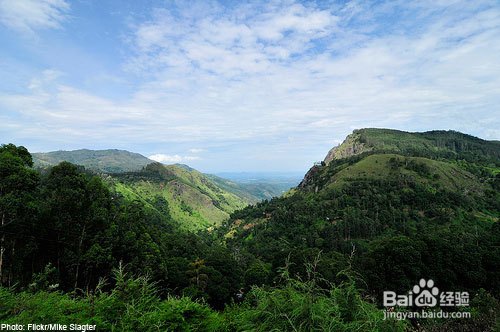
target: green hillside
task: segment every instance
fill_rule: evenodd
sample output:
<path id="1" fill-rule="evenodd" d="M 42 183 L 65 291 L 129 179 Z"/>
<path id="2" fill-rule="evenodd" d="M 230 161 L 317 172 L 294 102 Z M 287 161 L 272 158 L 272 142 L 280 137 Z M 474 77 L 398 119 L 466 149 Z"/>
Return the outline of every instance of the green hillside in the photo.
<path id="1" fill-rule="evenodd" d="M 293 185 L 292 181 L 286 181 L 271 179 L 266 179 L 251 183 L 246 183 L 229 180 L 212 174 L 203 174 L 186 165 L 180 164 L 165 166 L 165 170 L 160 171 L 161 177 L 154 175 L 149 171 L 144 172 L 141 176 L 135 174 L 117 175 L 119 173 L 128 173 L 139 172 L 153 161 L 139 154 L 121 150 L 91 150 L 83 149 L 72 151 L 58 151 L 32 154 L 35 168 L 47 168 L 58 164 L 63 161 L 67 161 L 93 171 L 108 173 L 120 178 L 141 178 L 142 181 L 116 184 L 116 190 L 128 198 L 148 202 L 155 197 L 162 197 L 171 202 L 170 211 L 173 218 L 190 229 L 206 228 L 227 219 L 230 213 L 236 209 L 244 207 L 247 203 L 256 203 L 261 200 L 279 196 Z M 155 181 L 165 181 L 165 177 L 172 181 L 167 187 L 160 187 Z"/>
<path id="2" fill-rule="evenodd" d="M 189 230 L 197 230 L 219 225 L 223 221 L 229 218 L 231 213 L 246 206 L 248 201 L 229 192 L 220 187 L 205 175 L 193 169 L 177 165 L 163 165 L 156 162 L 145 167 L 141 172 L 129 172 L 113 175 L 112 182 L 116 191 L 128 199 L 144 201 L 151 208 L 156 209 L 160 201 L 166 202 L 170 216 L 183 228 Z"/>
<path id="3" fill-rule="evenodd" d="M 403 181 L 415 181 L 419 183 L 435 190 L 442 189 L 461 192 L 469 192 L 480 193 L 484 188 L 484 186 L 477 177 L 456 164 L 419 157 L 411 157 L 394 154 L 371 154 L 352 164 L 348 163 L 341 163 L 335 164 L 335 167 L 329 167 L 321 176 L 314 180 L 314 184 L 318 186 L 330 188 L 341 188 L 350 182 L 354 182 L 380 180 L 391 178 L 397 178 Z"/>
<path id="4" fill-rule="evenodd" d="M 110 173 L 116 173 L 141 170 L 145 166 L 153 162 L 153 161 L 139 154 L 123 150 L 110 149 L 106 150 L 94 150 L 83 149 L 71 151 L 58 151 L 43 153 L 34 153 L 32 154 L 35 167 L 42 168 L 56 165 L 63 161 L 70 162 L 74 164 L 81 165 L 88 169 Z"/>
<path id="5" fill-rule="evenodd" d="M 495 175 L 500 172 L 500 142 L 483 140 L 472 136 L 452 131 L 432 131 L 421 133 L 411 133 L 402 131 L 385 129 L 361 129 L 355 131 L 347 137 L 343 143 L 330 150 L 325 158 L 323 165 L 317 165 L 311 168 L 298 187 L 307 190 L 319 190 L 326 186 L 339 188 L 349 182 L 391 179 L 401 181 L 410 180 L 438 189 L 443 189 L 468 193 L 472 192 L 480 194 L 484 188 L 483 182 L 491 182 Z"/>

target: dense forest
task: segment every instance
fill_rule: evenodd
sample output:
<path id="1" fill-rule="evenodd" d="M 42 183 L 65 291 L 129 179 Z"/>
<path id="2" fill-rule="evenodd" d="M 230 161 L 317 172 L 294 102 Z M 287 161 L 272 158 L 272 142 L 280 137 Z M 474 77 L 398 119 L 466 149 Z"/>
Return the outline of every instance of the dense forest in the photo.
<path id="1" fill-rule="evenodd" d="M 195 231 L 181 227 L 162 196 L 146 201 L 116 191 L 116 181 L 131 181 L 131 173 L 112 179 L 66 161 L 40 172 L 34 169 L 31 155 L 24 147 L 7 144 L 0 147 L 0 321 L 7 323 L 61 323 L 96 324 L 98 330 L 151 331 L 365 331 L 444 330 L 485 331 L 499 329 L 500 263 L 500 150 L 498 142 L 488 142 L 454 132 L 433 132 L 414 134 L 369 130 L 356 132 L 320 165 L 313 166 L 299 186 L 281 197 L 263 201 L 234 212 L 228 220 L 218 227 Z M 421 278 L 432 278 L 442 290 L 469 292 L 472 318 L 460 320 L 427 319 L 398 321 L 384 318 L 381 293 L 389 289 L 403 295 Z M 342 149 L 343 156 L 333 156 Z"/>

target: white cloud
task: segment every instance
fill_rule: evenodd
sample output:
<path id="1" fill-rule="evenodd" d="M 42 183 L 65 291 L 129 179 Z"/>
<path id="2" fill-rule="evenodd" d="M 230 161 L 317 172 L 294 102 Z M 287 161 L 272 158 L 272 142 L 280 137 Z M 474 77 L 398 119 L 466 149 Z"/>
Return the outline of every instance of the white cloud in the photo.
<path id="1" fill-rule="evenodd" d="M 24 33 L 32 33 L 38 29 L 56 29 L 61 27 L 61 23 L 67 19 L 67 14 L 70 7 L 69 3 L 64 0 L 0 0 L 0 22 L 9 28 Z"/>
<path id="2" fill-rule="evenodd" d="M 63 76 L 63 73 L 57 70 L 51 69 L 47 69 L 42 71 L 41 75 L 32 79 L 28 86 L 29 89 L 33 91 L 37 91 L 44 88 L 47 85 L 51 84 L 56 81 L 59 77 Z"/>
<path id="3" fill-rule="evenodd" d="M 204 149 L 196 148 L 193 148 L 189 149 L 189 152 L 195 154 L 200 153 L 205 151 Z"/>
<path id="4" fill-rule="evenodd" d="M 181 156 L 177 154 L 173 155 L 159 154 L 155 154 L 148 157 L 149 159 L 162 163 L 176 163 L 187 162 L 197 160 L 201 159 L 200 158 L 196 156 Z"/>
<path id="5" fill-rule="evenodd" d="M 287 61 L 292 55 L 305 53 L 315 46 L 310 43 L 333 32 L 338 18 L 329 11 L 305 6 L 301 4 L 281 5 L 268 4 L 243 7 L 244 13 L 236 9 L 234 13 L 220 14 L 224 10 L 210 9 L 200 18 L 194 12 L 183 7 L 180 16 L 164 9 L 156 10 L 153 20 L 139 25 L 135 34 L 135 42 L 138 52 L 137 56 L 129 62 L 128 68 L 134 70 L 150 70 L 155 71 L 166 66 L 182 70 L 190 71 L 194 65 L 202 70 L 229 77 L 245 74 L 265 73 L 271 66 L 273 62 Z"/>

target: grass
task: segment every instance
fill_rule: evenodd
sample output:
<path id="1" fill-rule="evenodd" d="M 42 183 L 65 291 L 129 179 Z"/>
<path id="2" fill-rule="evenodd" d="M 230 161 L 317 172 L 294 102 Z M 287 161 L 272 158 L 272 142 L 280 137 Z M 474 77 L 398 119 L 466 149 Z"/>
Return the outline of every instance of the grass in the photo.
<path id="1" fill-rule="evenodd" d="M 343 168 L 331 178 L 328 187 L 333 188 L 338 188 L 349 181 L 395 179 L 399 176 L 407 176 L 432 187 L 439 187 L 453 191 L 466 191 L 464 190 L 479 192 L 483 189 L 480 183 L 475 176 L 468 172 L 453 164 L 420 157 L 406 157 L 395 154 L 374 154 L 366 157 L 354 164 Z M 429 171 L 429 175 L 425 176 L 411 169 L 405 168 L 404 163 L 412 161 L 417 164 L 425 165 Z M 392 157 L 404 164 L 396 169 L 390 167 L 390 161 Z"/>

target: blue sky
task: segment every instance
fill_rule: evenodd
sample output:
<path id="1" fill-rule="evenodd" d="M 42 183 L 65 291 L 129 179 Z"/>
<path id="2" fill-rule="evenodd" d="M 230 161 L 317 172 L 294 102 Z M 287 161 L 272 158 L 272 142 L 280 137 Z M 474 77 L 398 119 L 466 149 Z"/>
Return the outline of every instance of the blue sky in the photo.
<path id="1" fill-rule="evenodd" d="M 24 145 L 32 152 L 86 148 L 95 149 L 118 148 L 141 153 L 166 163 L 182 162 L 205 172 L 238 171 L 305 171 L 355 128 L 381 127 L 412 131 L 454 129 L 486 139 L 500 139 L 500 3 L 496 1 L 456 1 L 452 0 L 414 1 L 248 1 L 182 1 L 0 0 L 0 142 Z"/>

